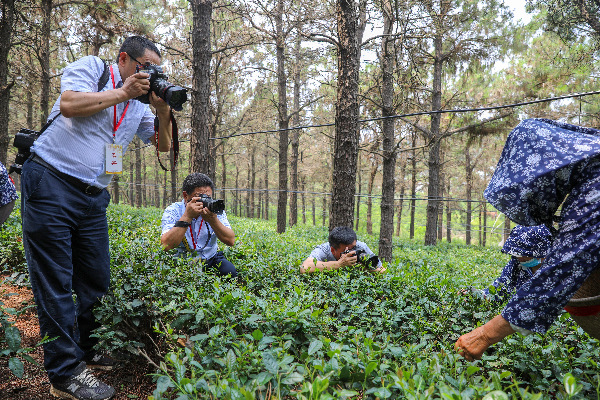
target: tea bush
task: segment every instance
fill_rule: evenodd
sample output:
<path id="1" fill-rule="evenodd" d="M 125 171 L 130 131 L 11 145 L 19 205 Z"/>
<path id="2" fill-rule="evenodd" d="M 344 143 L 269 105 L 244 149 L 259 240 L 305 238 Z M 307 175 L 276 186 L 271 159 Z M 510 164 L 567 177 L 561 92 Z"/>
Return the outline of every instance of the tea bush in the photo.
<path id="1" fill-rule="evenodd" d="M 304 226 L 291 227 L 283 234 L 275 234 L 275 222 L 229 217 L 237 236 L 235 246 L 222 248 L 227 258 L 233 261 L 245 281 L 242 285 L 202 271 L 194 261 L 176 259 L 159 244 L 161 210 L 111 206 L 108 212 L 112 270 L 112 290 L 95 312 L 104 325 L 97 333 L 106 349 L 143 355 L 157 367 L 154 399 L 329 399 L 336 398 L 387 399 L 513 399 L 600 398 L 599 343 L 588 336 L 564 314 L 546 335 L 521 336 L 517 334 L 491 347 L 480 361 L 470 363 L 457 356 L 453 348 L 456 338 L 497 314 L 502 307 L 472 296 L 459 295 L 459 290 L 469 286 L 483 287 L 491 282 L 508 260 L 497 248 L 468 247 L 446 243 L 430 248 L 414 242 L 394 242 L 393 261 L 386 265 L 389 271 L 382 276 L 366 273 L 359 268 L 300 275 L 299 266 L 315 245 L 327 241 L 327 228 Z M 377 237 L 360 236 L 376 252 Z"/>
<path id="2" fill-rule="evenodd" d="M 124 207 L 110 208 L 113 291 L 97 311 L 105 326 L 100 334 L 108 347 L 141 351 L 158 365 L 157 385 L 153 398 L 201 399 L 208 398 L 256 399 L 265 398 L 328 399 L 333 398 L 448 398 L 524 399 L 547 398 L 586 398 L 599 396 L 598 342 L 591 339 L 567 318 L 563 316 L 546 335 L 514 336 L 490 348 L 481 361 L 467 363 L 452 350 L 455 339 L 498 313 L 501 307 L 474 297 L 459 295 L 459 290 L 472 285 L 480 288 L 490 283 L 509 259 L 496 248 L 469 247 L 447 244 L 429 247 L 407 241 L 394 243 L 394 261 L 388 264 L 388 272 L 381 277 L 356 269 L 299 275 L 299 266 L 314 246 L 327 240 L 327 228 L 303 226 L 290 227 L 284 234 L 276 234 L 274 222 L 229 217 L 237 235 L 236 246 L 222 249 L 245 279 L 243 286 L 201 271 L 198 265 L 188 260 L 178 260 L 159 248 L 159 226 L 162 210 L 137 210 Z M 361 235 L 361 239 L 376 251 L 378 238 Z"/>

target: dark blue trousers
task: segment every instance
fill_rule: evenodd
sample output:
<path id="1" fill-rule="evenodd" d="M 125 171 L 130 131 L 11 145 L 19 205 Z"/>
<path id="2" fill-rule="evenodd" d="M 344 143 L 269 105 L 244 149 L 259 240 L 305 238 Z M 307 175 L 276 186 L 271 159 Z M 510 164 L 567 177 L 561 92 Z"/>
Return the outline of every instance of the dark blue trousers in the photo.
<path id="1" fill-rule="evenodd" d="M 216 270 L 219 276 L 224 276 L 231 275 L 232 278 L 236 278 L 238 275 L 237 271 L 234 265 L 228 260 L 225 257 L 221 251 L 219 251 L 213 257 L 209 259 L 204 261 L 205 265 L 204 269 L 206 270 L 208 268 Z"/>
<path id="2" fill-rule="evenodd" d="M 30 277 L 38 314 L 41 335 L 56 339 L 44 345 L 44 366 L 52 383 L 70 376 L 85 354 L 91 351 L 97 341 L 89 336 L 98 325 L 92 313 L 93 307 L 107 291 L 110 283 L 110 266 L 108 232 L 106 209 L 110 200 L 110 194 L 105 190 L 96 195 L 87 195 L 43 166 L 28 160 L 22 168 L 21 208 L 23 227 L 23 241 Z"/>

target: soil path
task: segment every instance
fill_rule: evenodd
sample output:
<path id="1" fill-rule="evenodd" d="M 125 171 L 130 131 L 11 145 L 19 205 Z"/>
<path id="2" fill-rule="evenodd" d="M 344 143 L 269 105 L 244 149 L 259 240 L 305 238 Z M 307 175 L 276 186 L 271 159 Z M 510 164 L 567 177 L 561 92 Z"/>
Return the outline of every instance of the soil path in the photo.
<path id="1" fill-rule="evenodd" d="M 8 357 L 0 357 L 0 400 L 44 400 L 55 399 L 49 394 L 50 384 L 43 367 L 43 353 L 41 347 L 30 354 L 39 364 L 39 366 L 25 362 L 25 369 L 23 377 L 19 379 L 12 374 L 8 367 Z M 113 400 L 147 399 L 155 387 L 149 374 L 154 371 L 146 364 L 133 364 L 129 362 L 112 371 L 104 372 L 93 372 L 96 376 L 116 389 L 117 393 Z M 4 283 L 6 277 L 0 275 L 0 301 L 8 308 L 14 308 L 20 310 L 30 305 L 34 305 L 33 296 L 31 290 L 27 288 Z M 35 307 L 31 307 L 16 320 L 15 324 L 21 332 L 22 347 L 29 347 L 33 348 L 40 339 L 39 327 Z"/>

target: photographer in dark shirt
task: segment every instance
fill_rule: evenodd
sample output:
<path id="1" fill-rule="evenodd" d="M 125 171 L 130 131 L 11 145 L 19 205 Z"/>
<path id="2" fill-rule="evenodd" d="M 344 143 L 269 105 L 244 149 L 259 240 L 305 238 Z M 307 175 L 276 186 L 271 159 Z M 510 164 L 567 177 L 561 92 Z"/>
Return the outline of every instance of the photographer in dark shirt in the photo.
<path id="1" fill-rule="evenodd" d="M 300 273 L 311 273 L 317 271 L 337 269 L 356 265 L 357 263 L 362 265 L 373 272 L 382 273 L 386 271 L 381 262 L 378 258 L 364 242 L 357 241 L 356 233 L 350 227 L 335 227 L 330 233 L 327 242 L 320 245 L 315 248 L 304 262 L 300 268 Z"/>

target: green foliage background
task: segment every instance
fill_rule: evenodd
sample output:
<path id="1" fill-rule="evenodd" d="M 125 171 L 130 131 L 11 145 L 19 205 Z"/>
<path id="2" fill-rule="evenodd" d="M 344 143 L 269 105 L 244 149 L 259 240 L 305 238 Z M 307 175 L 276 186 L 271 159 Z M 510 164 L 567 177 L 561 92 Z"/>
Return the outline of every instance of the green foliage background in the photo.
<path id="1" fill-rule="evenodd" d="M 237 236 L 236 246 L 222 249 L 244 277 L 245 284 L 227 281 L 205 272 L 194 262 L 174 259 L 171 253 L 161 251 L 159 242 L 161 209 L 141 209 L 112 205 L 108 211 L 112 265 L 112 289 L 96 311 L 104 326 L 98 333 L 104 349 L 138 355 L 157 365 L 156 386 L 152 399 L 323 399 L 340 398 L 477 399 L 600 398 L 599 343 L 588 336 L 564 314 L 546 335 L 513 336 L 492 347 L 480 361 L 469 363 L 458 357 L 452 348 L 457 338 L 498 313 L 502 307 L 458 292 L 467 286 L 483 287 L 492 282 L 508 259 L 498 249 L 446 244 L 428 247 L 405 240 L 394 242 L 394 258 L 384 276 L 369 275 L 359 268 L 304 275 L 298 274 L 298 267 L 315 245 L 326 241 L 327 228 L 300 225 L 276 235 L 275 223 L 229 216 Z M 17 210 L 0 233 L 2 265 L 12 272 L 24 272 Z M 360 234 L 360 238 L 376 250 L 378 238 Z"/>

